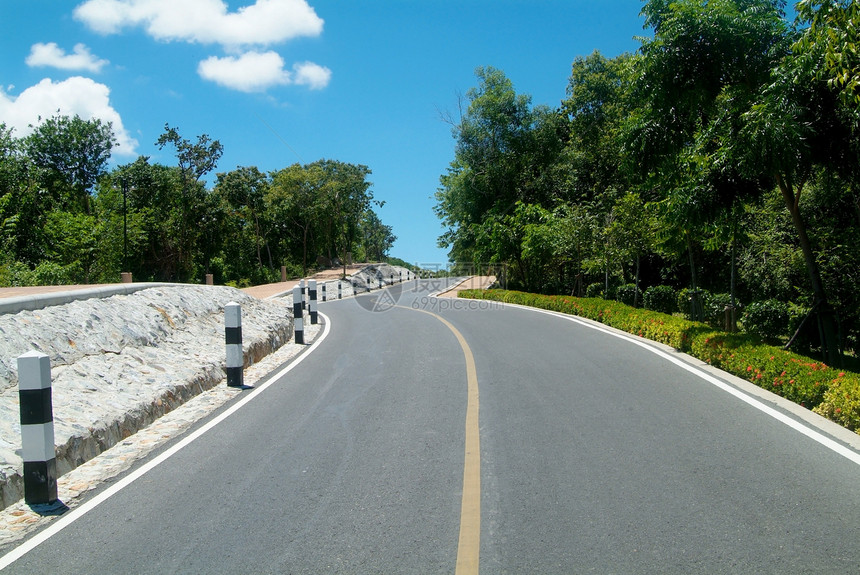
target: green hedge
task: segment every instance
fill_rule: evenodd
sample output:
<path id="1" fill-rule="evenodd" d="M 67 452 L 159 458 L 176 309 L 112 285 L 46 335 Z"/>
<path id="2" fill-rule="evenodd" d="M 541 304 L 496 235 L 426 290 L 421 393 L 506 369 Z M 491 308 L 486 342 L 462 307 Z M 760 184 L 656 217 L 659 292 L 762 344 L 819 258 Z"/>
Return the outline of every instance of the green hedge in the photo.
<path id="1" fill-rule="evenodd" d="M 459 293 L 460 297 L 491 300 L 530 306 L 585 317 L 642 337 L 666 344 L 808 408 L 860 434 L 860 374 L 836 370 L 812 359 L 765 344 L 755 336 L 716 331 L 710 326 L 653 311 L 633 308 L 615 301 L 592 298 L 579 298 L 564 296 L 549 296 L 502 290 L 466 290 Z"/>

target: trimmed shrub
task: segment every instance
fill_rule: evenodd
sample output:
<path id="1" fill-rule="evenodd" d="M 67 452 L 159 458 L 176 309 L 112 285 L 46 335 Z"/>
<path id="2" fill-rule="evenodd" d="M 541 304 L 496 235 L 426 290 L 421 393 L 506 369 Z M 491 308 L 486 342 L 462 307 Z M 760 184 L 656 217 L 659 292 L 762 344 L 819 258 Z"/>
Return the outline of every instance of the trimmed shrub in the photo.
<path id="1" fill-rule="evenodd" d="M 775 342 L 787 334 L 789 318 L 787 304 L 774 299 L 753 302 L 748 305 L 743 314 L 743 323 L 746 333 L 754 334 L 770 342 Z"/>
<path id="2" fill-rule="evenodd" d="M 815 412 L 855 432 L 860 433 L 860 378 L 857 374 L 840 371 L 830 382 L 827 390 L 824 394 L 823 402 L 814 408 Z"/>
<path id="3" fill-rule="evenodd" d="M 646 309 L 666 314 L 671 314 L 678 310 L 677 303 L 677 299 L 678 295 L 675 289 L 670 286 L 662 285 L 657 286 L 652 286 L 645 290 L 643 297 L 643 304 Z"/>
<path id="4" fill-rule="evenodd" d="M 33 281 L 32 272 L 28 266 L 21 262 L 12 262 L 8 264 L 0 265 L 0 287 L 7 287 L 28 286 L 33 285 Z"/>
<path id="5" fill-rule="evenodd" d="M 605 283 L 596 282 L 588 285 L 586 289 L 586 298 L 602 298 L 604 295 L 604 291 Z"/>
<path id="6" fill-rule="evenodd" d="M 75 262 L 67 266 L 62 266 L 56 263 L 45 261 L 41 263 L 32 271 L 31 278 L 33 285 L 46 286 L 67 285 L 84 282 L 82 270 L 79 262 Z"/>
<path id="7" fill-rule="evenodd" d="M 640 307 L 642 305 L 643 295 L 640 289 L 639 290 L 635 284 L 626 284 L 619 287 L 616 292 L 616 300 L 628 306 L 634 306 L 636 301 Z"/>
<path id="8" fill-rule="evenodd" d="M 722 332 L 710 332 L 697 338 L 692 347 L 692 355 L 718 368 L 738 376 L 774 393 L 810 409 L 821 404 L 829 385 L 829 381 L 836 373 L 824 364 L 775 347 L 763 344 L 757 337 L 747 334 L 729 334 Z"/>

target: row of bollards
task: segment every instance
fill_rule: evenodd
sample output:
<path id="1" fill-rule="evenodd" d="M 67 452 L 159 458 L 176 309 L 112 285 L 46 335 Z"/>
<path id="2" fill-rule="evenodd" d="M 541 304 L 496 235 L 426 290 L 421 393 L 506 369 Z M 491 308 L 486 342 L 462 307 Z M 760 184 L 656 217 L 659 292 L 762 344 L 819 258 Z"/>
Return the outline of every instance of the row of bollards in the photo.
<path id="1" fill-rule="evenodd" d="M 25 502 L 30 505 L 55 503 L 58 498 L 56 453 L 53 422 L 51 365 L 49 356 L 41 352 L 31 351 L 17 357 Z M 227 386 L 244 388 L 244 356 L 242 346 L 242 332 L 241 305 L 235 302 L 226 303 L 224 312 Z M 309 280 L 307 288 L 308 302 L 305 297 L 305 283 L 303 279 L 293 290 L 294 338 L 295 343 L 304 345 L 304 309 L 308 308 L 311 325 L 318 323 L 317 299 L 317 285 L 315 280 Z M 337 298 L 342 300 L 342 281 L 337 282 Z M 322 284 L 322 300 L 326 302 L 326 284 Z"/>
<path id="2" fill-rule="evenodd" d="M 52 382 L 50 358 L 46 354 L 36 351 L 30 351 L 17 358 L 25 503 L 30 505 L 53 504 L 58 500 L 56 454 L 52 402 Z M 241 305 L 231 301 L 224 308 L 227 386 L 245 388 L 244 381 L 244 356 L 242 346 L 242 332 Z M 316 324 L 318 318 L 316 280 L 310 280 L 308 288 L 309 302 L 305 302 L 303 285 L 294 287 L 294 339 L 297 344 L 304 344 L 303 321 L 303 306 L 309 307 L 311 323 Z M 342 297 L 341 282 L 338 282 L 338 300 Z"/>

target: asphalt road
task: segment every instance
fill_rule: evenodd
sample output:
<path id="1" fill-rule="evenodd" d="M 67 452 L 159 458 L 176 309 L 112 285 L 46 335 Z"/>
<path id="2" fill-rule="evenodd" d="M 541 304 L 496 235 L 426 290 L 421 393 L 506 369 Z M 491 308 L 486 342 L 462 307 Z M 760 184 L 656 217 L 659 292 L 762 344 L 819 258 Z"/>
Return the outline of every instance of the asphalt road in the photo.
<path id="1" fill-rule="evenodd" d="M 437 285 L 413 282 L 391 290 L 319 305 L 330 321 L 328 335 L 301 363 L 227 418 L 95 508 L 79 516 L 7 568 L 12 573 L 469 573 L 479 557 L 481 573 L 860 573 L 860 459 L 846 457 L 647 348 L 567 319 L 487 302 L 428 298 Z"/>

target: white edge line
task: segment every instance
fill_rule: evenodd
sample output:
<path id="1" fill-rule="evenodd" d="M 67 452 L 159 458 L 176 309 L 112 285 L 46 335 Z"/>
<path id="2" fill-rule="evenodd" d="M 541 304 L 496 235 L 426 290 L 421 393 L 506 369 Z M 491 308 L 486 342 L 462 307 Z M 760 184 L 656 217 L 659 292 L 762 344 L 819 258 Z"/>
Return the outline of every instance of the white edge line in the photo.
<path id="1" fill-rule="evenodd" d="M 593 324 L 576 317 L 558 312 L 503 302 L 499 302 L 505 305 L 558 317 L 627 341 L 645 349 L 663 358 L 724 391 L 797 431 L 860 466 L 860 454 L 821 433 L 750 396 L 733 386 L 668 353 L 653 346 L 647 341 L 643 341 L 623 333 L 619 333 L 598 325 Z"/>
<path id="2" fill-rule="evenodd" d="M 244 397 L 221 414 L 187 437 L 149 462 L 120 480 L 92 499 L 65 514 L 42 531 L 0 558 L 0 570 L 4 569 L 88 513 L 186 447 L 232 415 L 297 366 L 317 348 L 329 334 L 331 322 L 325 314 L 318 312 L 325 320 L 323 332 L 312 345 L 282 370 Z"/>

